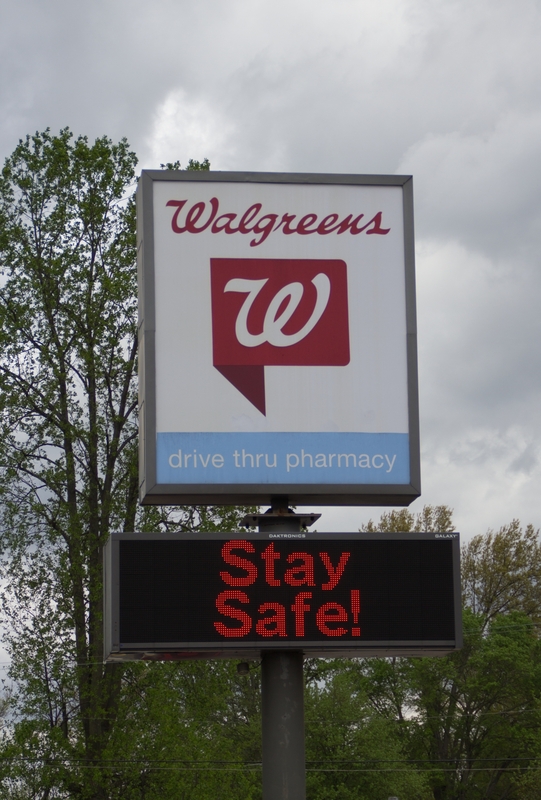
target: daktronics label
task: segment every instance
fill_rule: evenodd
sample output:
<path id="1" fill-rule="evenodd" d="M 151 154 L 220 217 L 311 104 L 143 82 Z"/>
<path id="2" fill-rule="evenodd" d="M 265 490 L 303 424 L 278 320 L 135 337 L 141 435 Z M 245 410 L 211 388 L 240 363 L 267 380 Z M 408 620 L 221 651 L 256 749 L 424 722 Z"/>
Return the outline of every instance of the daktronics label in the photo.
<path id="1" fill-rule="evenodd" d="M 410 644 L 444 647 L 456 641 L 456 615 L 459 609 L 458 540 L 436 540 L 432 534 L 343 535 L 307 534 L 305 539 L 289 540 L 222 534 L 194 537 L 145 538 L 143 534 L 120 534 L 115 544 L 117 556 L 113 556 L 113 584 L 119 586 L 118 649 L 165 648 L 174 643 L 180 648 L 197 650 L 197 643 L 214 648 L 283 646 L 288 643 L 304 646 L 314 642 L 324 647 L 363 647 L 375 642 L 392 643 L 398 647 Z"/>
<path id="2" fill-rule="evenodd" d="M 212 258 L 211 263 L 212 328 L 213 340 L 213 365 L 264 415 L 266 411 L 264 366 L 346 366 L 350 361 L 347 280 L 347 266 L 343 260 L 305 259 L 232 259 Z"/>

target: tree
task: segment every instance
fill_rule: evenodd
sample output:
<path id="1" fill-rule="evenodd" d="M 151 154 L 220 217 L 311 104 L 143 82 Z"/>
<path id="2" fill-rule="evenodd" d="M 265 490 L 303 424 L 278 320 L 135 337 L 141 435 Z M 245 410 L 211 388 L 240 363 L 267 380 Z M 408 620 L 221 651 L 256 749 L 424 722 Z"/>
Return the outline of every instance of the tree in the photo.
<path id="1" fill-rule="evenodd" d="M 2 393 L 3 543 L 12 553 L 11 585 L 19 602 L 28 609 L 37 591 L 37 615 L 32 629 L 45 651 L 50 635 L 68 641 L 68 652 L 78 665 L 75 682 L 86 755 L 92 761 L 99 757 L 118 695 L 120 674 L 113 666 L 102 667 L 101 582 L 101 550 L 112 528 L 133 529 L 137 510 L 135 363 L 136 356 L 135 293 L 133 270 L 133 205 L 126 196 L 134 180 L 135 158 L 124 141 L 115 146 L 104 137 L 91 146 L 83 136 L 74 141 L 68 129 L 56 137 L 47 132 L 22 140 L 3 168 L 0 184 L 0 250 L 4 283 L 0 305 L 0 389 Z M 55 630 L 49 626 L 54 603 L 59 604 Z M 51 723 L 59 711 L 51 709 Z M 62 722 L 65 730 L 70 722 L 67 716 Z"/>
<path id="2" fill-rule="evenodd" d="M 539 752 L 541 728 L 541 673 L 539 668 L 540 644 L 530 620 L 518 611 L 494 620 L 488 633 L 483 633 L 483 619 L 467 610 L 464 617 L 465 629 L 465 643 L 461 651 L 444 659 L 421 659 L 413 665 L 412 682 L 416 689 L 416 719 L 412 726 L 412 755 L 429 769 L 435 800 L 491 798 L 518 798 L 522 796 L 520 787 L 525 776 L 531 779 Z"/>
<path id="3" fill-rule="evenodd" d="M 310 800 L 366 800 L 396 796 L 403 800 L 429 800 L 430 793 L 425 776 L 417 771 L 416 764 L 408 762 L 408 751 L 399 728 L 393 719 L 383 714 L 369 702 L 367 692 L 369 686 L 367 681 L 359 681 L 355 667 L 360 663 L 337 659 L 312 665 L 305 694 L 306 700 L 307 796 Z M 377 659 L 372 661 L 384 663 L 383 659 Z"/>
<path id="4" fill-rule="evenodd" d="M 541 652 L 537 629 L 539 611 L 538 596 L 541 567 L 538 532 L 528 525 L 524 531 L 517 520 L 499 530 L 475 537 L 462 550 L 462 571 L 464 614 L 464 645 L 462 650 L 440 659 L 372 659 L 353 662 L 348 669 L 356 676 L 356 683 L 376 712 L 396 725 L 408 760 L 427 776 L 435 800 L 525 799 L 539 796 L 541 784 L 536 767 L 541 748 Z M 453 530 L 451 511 L 445 507 L 427 507 L 416 517 L 408 511 L 394 511 L 383 515 L 378 524 L 369 522 L 369 530 Z"/>
<path id="5" fill-rule="evenodd" d="M 64 129 L 57 137 L 48 130 L 23 139 L 6 162 L 0 178 L 0 259 L 2 287 L 0 298 L 0 453 L 1 545 L 4 555 L 3 611 L 10 628 L 6 638 L 12 654 L 11 673 L 17 685 L 17 722 L 11 744 L 28 762 L 5 777 L 8 790 L 29 797 L 72 796 L 100 800 L 114 795 L 115 779 L 103 760 L 119 734 L 115 723 L 127 716 L 123 705 L 130 693 L 127 675 L 137 674 L 118 664 L 103 664 L 102 611 L 102 552 L 110 532 L 165 527 L 197 529 L 198 525 L 238 525 L 241 509 L 140 509 L 137 504 L 137 312 L 134 191 L 136 158 L 125 140 L 115 144 L 104 136 L 92 144 Z M 190 162 L 190 169 L 208 169 L 208 162 Z"/>
<path id="6" fill-rule="evenodd" d="M 513 520 L 510 524 L 503 526 L 495 534 L 491 529 L 484 535 L 475 536 L 462 550 L 462 576 L 464 604 L 480 615 L 488 626 L 499 614 L 505 614 L 515 610 L 521 611 L 536 622 L 541 622 L 541 546 L 538 532 L 530 524 L 523 530 L 518 520 Z"/>
<path id="7" fill-rule="evenodd" d="M 446 505 L 436 506 L 425 505 L 420 513 L 415 514 L 406 508 L 383 513 L 376 524 L 371 519 L 361 530 L 366 532 L 446 532 L 454 530 L 451 509 Z"/>

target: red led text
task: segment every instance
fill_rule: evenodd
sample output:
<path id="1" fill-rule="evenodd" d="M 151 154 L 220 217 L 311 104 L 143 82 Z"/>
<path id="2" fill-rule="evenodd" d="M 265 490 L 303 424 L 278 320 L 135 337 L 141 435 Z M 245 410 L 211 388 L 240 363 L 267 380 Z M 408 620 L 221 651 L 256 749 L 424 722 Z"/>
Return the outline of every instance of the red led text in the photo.
<path id="1" fill-rule="evenodd" d="M 284 569 L 284 565 L 277 565 L 276 561 L 281 561 L 281 554 L 276 550 L 272 541 L 263 552 L 260 557 L 264 562 L 264 571 L 266 583 L 270 586 L 276 587 L 281 585 L 282 581 L 291 586 L 316 586 L 314 578 L 314 559 L 311 554 L 304 552 L 291 553 L 285 558 L 286 564 L 291 565 Z M 247 558 L 237 555 L 238 551 L 251 554 L 255 553 L 255 546 L 249 540 L 234 540 L 226 542 L 222 549 L 222 558 L 227 565 L 236 567 L 247 574 L 237 576 L 225 571 L 220 571 L 220 576 L 225 583 L 231 586 L 249 586 L 255 583 L 258 577 L 258 568 L 254 562 Z M 351 554 L 347 552 L 342 553 L 339 562 L 334 566 L 327 552 L 320 552 L 319 556 L 327 572 L 328 578 L 321 586 L 321 590 L 332 590 L 338 585 Z"/>
<path id="2" fill-rule="evenodd" d="M 215 604 L 221 620 L 214 622 L 215 630 L 224 638 L 242 638 L 253 632 L 264 638 L 305 638 L 310 625 L 326 637 L 361 636 L 359 619 L 361 608 L 359 589 L 346 590 L 348 599 L 346 608 L 343 592 L 341 604 L 330 599 L 323 601 L 314 599 L 314 594 L 330 592 L 340 584 L 351 556 L 351 552 L 342 552 L 334 561 L 326 551 L 313 554 L 302 551 L 284 553 L 276 548 L 274 542 L 269 543 L 257 558 L 254 543 L 247 540 L 230 540 L 223 545 L 221 553 L 226 568 L 220 571 L 220 577 L 227 586 L 244 588 L 227 589 L 219 593 Z M 264 586 L 269 599 L 264 602 L 254 602 L 246 590 L 257 583 L 260 597 Z M 292 593 L 288 587 L 304 589 Z M 284 591 L 290 600 L 284 604 Z"/>

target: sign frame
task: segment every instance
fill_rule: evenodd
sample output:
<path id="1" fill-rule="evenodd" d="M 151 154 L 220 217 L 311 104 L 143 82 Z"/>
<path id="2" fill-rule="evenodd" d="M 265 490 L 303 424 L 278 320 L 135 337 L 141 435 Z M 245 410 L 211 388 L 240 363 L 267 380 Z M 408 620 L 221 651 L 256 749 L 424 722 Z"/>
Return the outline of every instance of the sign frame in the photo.
<path id="1" fill-rule="evenodd" d="M 460 537 L 458 533 L 346 533 L 322 534 L 305 532 L 291 533 L 216 532 L 212 533 L 114 533 L 109 539 L 104 550 L 104 656 L 107 661 L 245 658 L 260 658 L 263 651 L 301 651 L 308 655 L 318 657 L 333 657 L 442 656 L 462 648 L 462 619 L 460 569 Z M 200 541 L 214 541 L 225 542 L 239 539 L 255 543 L 275 541 L 278 547 L 280 540 L 286 540 L 300 549 L 309 542 L 325 544 L 329 547 L 358 540 L 382 542 L 395 541 L 433 541 L 439 539 L 451 544 L 452 554 L 453 609 L 455 640 L 443 640 L 370 642 L 334 639 L 315 641 L 272 639 L 252 641 L 230 641 L 226 639 L 209 642 L 163 643 L 159 646 L 149 643 L 128 646 L 120 641 L 120 543 L 127 541 L 149 542 Z"/>
<path id="2" fill-rule="evenodd" d="M 137 250 L 139 293 L 139 394 L 140 466 L 139 491 L 141 503 L 163 505 L 186 504 L 233 505 L 242 504 L 267 504 L 277 497 L 289 497 L 289 502 L 297 505 L 362 506 L 407 506 L 420 495 L 420 457 L 418 384 L 412 176 L 381 175 L 189 171 L 143 170 L 137 190 Z M 154 236 L 154 186 L 156 182 L 248 183 L 344 186 L 399 187 L 402 191 L 404 247 L 408 436 L 409 440 L 409 483 L 203 483 L 178 484 L 159 483 L 157 478 L 156 371 L 156 318 Z"/>

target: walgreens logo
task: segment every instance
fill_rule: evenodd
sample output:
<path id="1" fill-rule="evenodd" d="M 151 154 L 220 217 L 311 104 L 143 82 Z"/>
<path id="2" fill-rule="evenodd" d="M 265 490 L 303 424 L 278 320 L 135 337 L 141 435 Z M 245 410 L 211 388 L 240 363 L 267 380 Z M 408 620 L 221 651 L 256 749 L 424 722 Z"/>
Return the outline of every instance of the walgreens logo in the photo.
<path id="1" fill-rule="evenodd" d="M 199 201 L 190 205 L 187 200 L 170 199 L 165 205 L 174 209 L 171 221 L 172 231 L 176 234 L 197 234 L 207 231 L 213 234 L 231 234 L 254 235 L 249 243 L 252 248 L 261 244 L 273 233 L 280 233 L 284 235 L 317 235 L 324 236 L 332 234 L 340 235 L 346 233 L 353 235 L 364 233 L 368 235 L 387 235 L 391 229 L 383 227 L 381 210 L 367 220 L 364 213 L 343 215 L 332 213 L 322 217 L 315 213 L 309 213 L 301 217 L 290 213 L 279 214 L 271 212 L 264 212 L 262 203 L 254 203 L 243 213 L 221 212 L 218 198 L 214 197 L 207 201 Z"/>
<path id="2" fill-rule="evenodd" d="M 211 262 L 211 289 L 213 345 L 213 364 L 262 414 L 266 413 L 264 366 L 345 366 L 350 360 L 347 285 L 347 268 L 344 261 L 324 259 L 239 259 L 213 258 Z"/>

